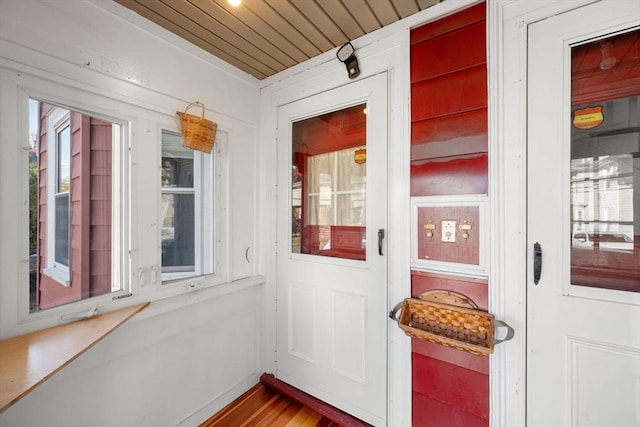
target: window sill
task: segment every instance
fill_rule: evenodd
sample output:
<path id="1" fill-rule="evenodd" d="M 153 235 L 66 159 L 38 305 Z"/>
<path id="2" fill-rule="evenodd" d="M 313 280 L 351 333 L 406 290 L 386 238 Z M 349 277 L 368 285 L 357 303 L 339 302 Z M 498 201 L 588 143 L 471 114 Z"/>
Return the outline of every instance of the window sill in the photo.
<path id="1" fill-rule="evenodd" d="M 4 411 L 94 345 L 99 341 L 149 304 L 144 303 L 96 316 L 90 318 L 3 340 L 0 340 L 0 414 Z"/>
<path id="2" fill-rule="evenodd" d="M 62 285 L 62 286 L 69 287 L 69 272 L 60 269 L 55 267 L 43 268 L 43 273 Z"/>

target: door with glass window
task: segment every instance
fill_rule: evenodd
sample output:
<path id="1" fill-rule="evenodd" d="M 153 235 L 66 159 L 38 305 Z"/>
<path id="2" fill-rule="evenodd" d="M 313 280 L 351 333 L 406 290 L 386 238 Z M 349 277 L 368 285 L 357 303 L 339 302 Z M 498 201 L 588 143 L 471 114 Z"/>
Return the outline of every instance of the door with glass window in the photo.
<path id="1" fill-rule="evenodd" d="M 640 423 L 640 1 L 602 1 L 532 24 L 529 31 L 528 184 L 527 375 L 527 421 L 530 426 L 635 427 Z"/>
<path id="2" fill-rule="evenodd" d="M 278 107 L 277 319 L 277 358 L 276 377 L 373 425 L 386 425 L 387 320 L 387 247 L 386 243 L 387 199 L 387 84 L 386 73 Z"/>

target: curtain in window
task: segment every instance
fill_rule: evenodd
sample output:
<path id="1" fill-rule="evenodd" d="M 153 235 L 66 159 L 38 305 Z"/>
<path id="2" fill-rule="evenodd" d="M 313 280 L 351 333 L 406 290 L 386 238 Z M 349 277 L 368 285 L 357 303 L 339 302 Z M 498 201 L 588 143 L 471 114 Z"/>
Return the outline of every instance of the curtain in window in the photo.
<path id="1" fill-rule="evenodd" d="M 307 225 L 336 225 L 345 226 L 349 225 L 360 226 L 365 225 L 365 199 L 366 177 L 366 164 L 357 164 L 354 160 L 354 153 L 357 148 L 349 149 L 311 156 L 307 159 L 308 205 Z"/>

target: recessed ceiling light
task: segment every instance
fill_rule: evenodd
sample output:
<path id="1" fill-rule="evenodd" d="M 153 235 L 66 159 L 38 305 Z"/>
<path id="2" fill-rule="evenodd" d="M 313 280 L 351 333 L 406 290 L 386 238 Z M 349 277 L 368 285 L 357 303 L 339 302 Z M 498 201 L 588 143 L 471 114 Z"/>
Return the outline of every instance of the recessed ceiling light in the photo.
<path id="1" fill-rule="evenodd" d="M 241 0 L 227 0 L 230 5 L 234 7 L 238 7 L 241 3 Z"/>

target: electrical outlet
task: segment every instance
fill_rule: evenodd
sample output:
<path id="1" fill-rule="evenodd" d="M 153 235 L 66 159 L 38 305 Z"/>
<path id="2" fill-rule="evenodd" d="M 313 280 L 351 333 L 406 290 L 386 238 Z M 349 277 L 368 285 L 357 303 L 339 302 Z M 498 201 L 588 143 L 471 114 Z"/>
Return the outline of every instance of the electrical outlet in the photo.
<path id="1" fill-rule="evenodd" d="M 441 230 L 442 236 L 441 241 L 445 242 L 456 243 L 456 221 L 446 220 L 441 221 Z"/>

